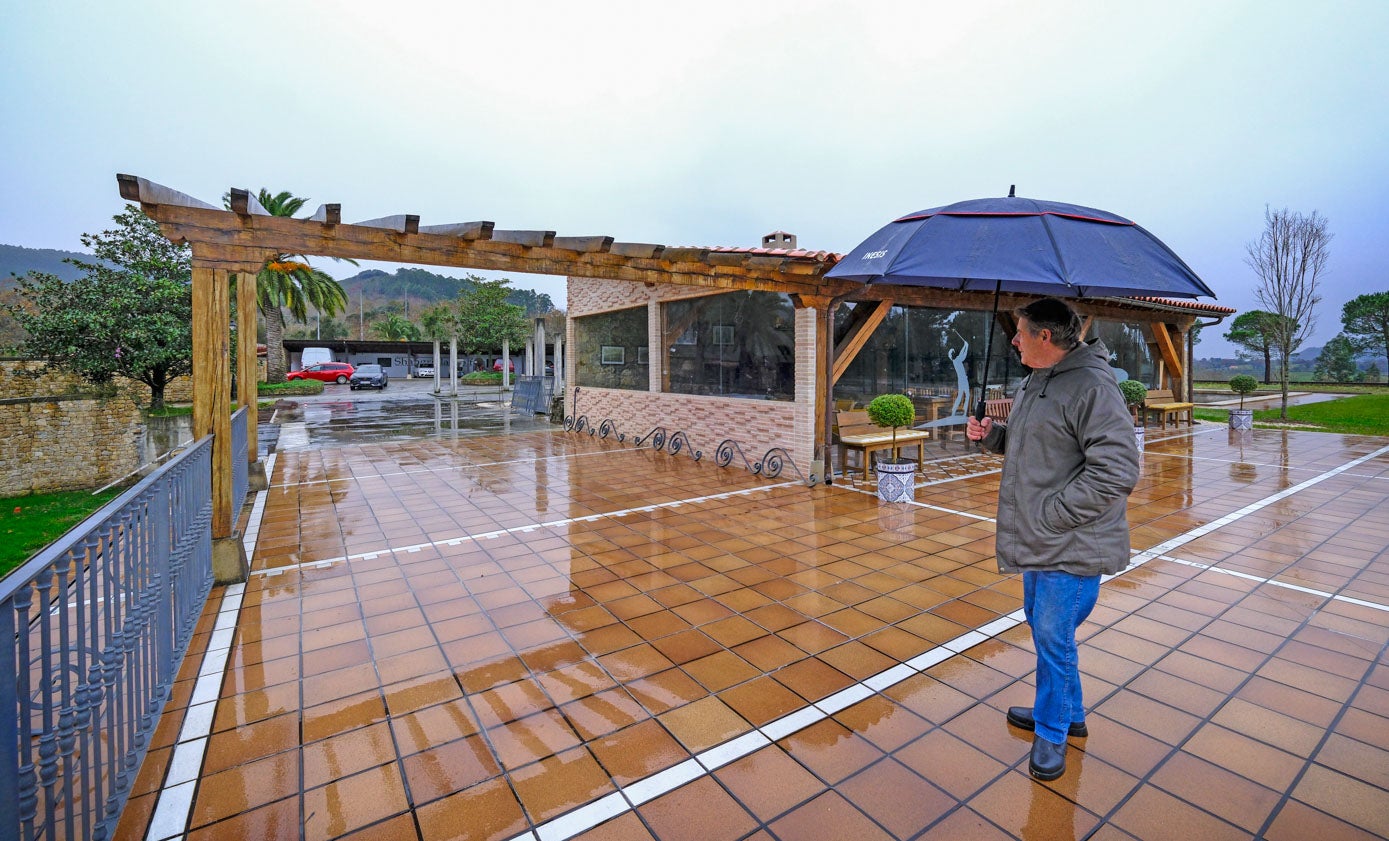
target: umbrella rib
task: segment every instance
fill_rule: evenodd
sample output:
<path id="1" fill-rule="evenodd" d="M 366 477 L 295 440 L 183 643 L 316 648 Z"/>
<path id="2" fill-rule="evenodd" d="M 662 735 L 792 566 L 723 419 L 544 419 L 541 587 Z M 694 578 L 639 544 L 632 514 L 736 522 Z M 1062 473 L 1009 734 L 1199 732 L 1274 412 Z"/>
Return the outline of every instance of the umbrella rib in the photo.
<path id="1" fill-rule="evenodd" d="M 1045 215 L 1039 217 L 1061 271 L 1061 279 L 1064 284 L 1073 290 L 1077 290 L 1083 295 L 1083 290 L 1078 290 L 1076 286 L 1071 280 L 1066 262 L 1057 242 L 1048 220 Z"/>

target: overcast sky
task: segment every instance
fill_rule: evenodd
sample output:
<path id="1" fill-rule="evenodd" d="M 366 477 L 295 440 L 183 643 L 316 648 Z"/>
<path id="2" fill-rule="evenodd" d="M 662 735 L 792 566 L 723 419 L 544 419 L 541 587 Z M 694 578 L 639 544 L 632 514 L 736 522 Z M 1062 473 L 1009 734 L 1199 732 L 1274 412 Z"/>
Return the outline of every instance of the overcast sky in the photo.
<path id="1" fill-rule="evenodd" d="M 1389 228 L 1381 211 L 1389 185 L 1389 2 L 1211 2 L 833 2 L 571 3 L 151 2 L 0 2 L 5 31 L 0 243 L 78 250 L 80 232 L 102 230 L 121 207 L 114 174 L 134 173 L 216 204 L 229 186 L 278 190 L 342 206 L 345 221 L 416 212 L 424 225 L 487 219 L 499 226 L 677 245 L 756 245 L 772 229 L 794 232 L 802 247 L 845 252 L 887 221 L 914 210 L 1007 192 L 1101 208 L 1132 218 L 1166 242 L 1233 308 L 1255 308 L 1245 246 L 1262 231 L 1265 205 L 1325 215 L 1335 236 L 1314 345 L 1336 335 L 1341 305 L 1356 294 L 1389 289 Z M 563 280 L 520 275 L 512 282 L 564 300 Z M 1230 354 L 1221 328 L 1208 331 L 1197 355 Z M 323 261 L 339 277 L 356 270 Z"/>

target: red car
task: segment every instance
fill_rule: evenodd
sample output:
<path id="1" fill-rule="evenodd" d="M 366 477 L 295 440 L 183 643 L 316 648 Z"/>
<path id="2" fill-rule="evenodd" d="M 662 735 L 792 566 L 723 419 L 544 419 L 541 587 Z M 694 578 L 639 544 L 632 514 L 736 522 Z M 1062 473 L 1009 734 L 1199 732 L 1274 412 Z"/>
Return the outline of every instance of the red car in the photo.
<path id="1" fill-rule="evenodd" d="M 347 383 L 354 372 L 354 367 L 349 363 L 326 362 L 308 366 L 302 370 L 289 372 L 286 376 L 286 381 L 291 381 L 303 379 L 313 379 L 327 383 L 332 382 L 343 384 Z"/>
<path id="2" fill-rule="evenodd" d="M 493 363 L 493 371 L 499 374 L 502 370 L 503 360 L 499 358 Z M 515 373 L 515 362 L 514 359 L 509 361 L 509 373 Z"/>

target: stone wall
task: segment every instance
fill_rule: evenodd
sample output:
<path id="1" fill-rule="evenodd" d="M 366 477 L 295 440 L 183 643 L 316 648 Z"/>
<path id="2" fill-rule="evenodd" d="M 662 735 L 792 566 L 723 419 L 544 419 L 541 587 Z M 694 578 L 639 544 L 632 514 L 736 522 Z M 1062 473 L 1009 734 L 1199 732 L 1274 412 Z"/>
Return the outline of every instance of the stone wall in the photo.
<path id="1" fill-rule="evenodd" d="M 98 487 L 133 472 L 139 465 L 139 445 L 144 432 L 140 410 L 127 391 L 118 390 L 114 396 L 98 396 L 76 376 L 54 373 L 35 378 L 21 375 L 24 370 L 35 371 L 42 367 L 40 363 L 0 360 L 0 442 L 0 497 Z"/>

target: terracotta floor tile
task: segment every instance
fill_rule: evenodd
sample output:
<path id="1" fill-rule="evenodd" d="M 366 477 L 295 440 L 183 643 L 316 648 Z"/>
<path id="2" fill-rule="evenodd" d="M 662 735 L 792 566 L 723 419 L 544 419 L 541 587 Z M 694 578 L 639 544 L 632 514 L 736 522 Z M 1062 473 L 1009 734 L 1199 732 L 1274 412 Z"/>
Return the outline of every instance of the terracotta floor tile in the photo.
<path id="1" fill-rule="evenodd" d="M 1233 731 L 1259 740 L 1299 756 L 1309 756 L 1323 737 L 1324 730 L 1297 719 L 1238 698 L 1232 698 L 1212 717 L 1212 721 Z"/>
<path id="2" fill-rule="evenodd" d="M 992 706 L 980 704 L 968 709 L 942 726 L 944 730 L 1007 765 L 1012 765 L 1029 752 L 1033 735 L 1008 725 L 1005 716 Z"/>
<path id="3" fill-rule="evenodd" d="M 897 838 L 909 838 L 938 819 L 957 804 L 956 799 L 932 785 L 892 758 L 884 758 L 835 787 L 838 792 Z"/>
<path id="4" fill-rule="evenodd" d="M 1017 773 L 1008 773 L 985 788 L 968 802 L 971 808 L 1015 836 L 1020 838 L 1043 837 L 1051 833 L 1056 837 L 1084 838 L 1098 825 L 1099 817 L 1052 790 L 1048 785 L 1042 785 Z"/>
<path id="5" fill-rule="evenodd" d="M 407 813 L 395 816 L 363 828 L 343 837 L 344 841 L 418 841 L 419 835 L 412 815 Z"/>
<path id="6" fill-rule="evenodd" d="M 1198 718 L 1134 692 L 1122 690 L 1094 707 L 1094 711 L 1122 724 L 1172 745 L 1181 744 L 1201 722 Z"/>
<path id="7" fill-rule="evenodd" d="M 763 676 L 719 693 L 718 698 L 753 725 L 760 726 L 806 706 L 806 700 L 770 677 Z"/>
<path id="8" fill-rule="evenodd" d="M 1248 702 L 1323 728 L 1329 725 L 1343 707 L 1336 702 L 1313 693 L 1260 677 L 1253 677 L 1236 693 L 1236 697 Z"/>
<path id="9" fill-rule="evenodd" d="M 1214 724 L 1207 724 L 1200 727 L 1184 746 L 1184 750 L 1221 767 L 1278 791 L 1286 790 L 1302 767 L 1302 759 Z"/>
<path id="10" fill-rule="evenodd" d="M 1111 820 L 1117 826 L 1142 839 L 1209 839 L 1213 841 L 1235 841 L 1252 838 L 1251 834 L 1200 810 L 1152 786 L 1142 786 L 1127 803 L 1118 810 Z"/>
<path id="11" fill-rule="evenodd" d="M 193 803 L 190 827 L 196 828 L 255 809 L 263 805 L 299 794 L 300 785 L 300 758 L 298 749 L 292 749 L 218 773 L 201 777 Z"/>
<path id="12" fill-rule="evenodd" d="M 364 663 L 305 678 L 301 683 L 303 702 L 307 707 L 341 699 L 380 685 L 374 667 L 369 663 Z"/>
<path id="13" fill-rule="evenodd" d="M 734 647 L 734 652 L 757 668 L 769 672 L 806 657 L 806 653 L 790 643 L 775 635 L 766 635 Z"/>
<path id="14" fill-rule="evenodd" d="M 958 841 L 958 839 L 970 839 L 970 841 L 1008 841 L 1011 837 L 994 826 L 976 812 L 966 808 L 955 811 L 917 837 L 919 839 L 933 841 Z"/>
<path id="15" fill-rule="evenodd" d="M 461 699 L 463 695 L 457 681 L 451 673 L 444 672 L 433 675 L 415 678 L 384 686 L 381 690 L 391 715 L 401 715 L 429 706 Z"/>
<path id="16" fill-rule="evenodd" d="M 1281 798 L 1281 794 L 1184 752 L 1178 752 L 1153 774 L 1149 781 L 1174 796 L 1226 820 L 1238 827 L 1259 828 L 1276 808 Z"/>
<path id="17" fill-rule="evenodd" d="M 652 646 L 669 660 L 679 666 L 723 650 L 721 645 L 699 630 L 689 629 L 651 641 Z"/>
<path id="18" fill-rule="evenodd" d="M 412 803 L 417 806 L 461 791 L 500 774 L 500 768 L 480 735 L 474 735 L 462 739 L 429 747 L 420 752 L 405 757 L 402 764 Z"/>
<path id="19" fill-rule="evenodd" d="M 638 807 L 638 811 L 655 837 L 668 841 L 732 841 L 743 837 L 757 827 L 757 821 L 711 778 L 703 777 Z"/>
<path id="20" fill-rule="evenodd" d="M 525 717 L 544 710 L 553 708 L 554 704 L 536 680 L 523 679 L 471 695 L 471 701 L 482 728 L 489 728 Z"/>
<path id="21" fill-rule="evenodd" d="M 934 723 L 944 722 L 977 703 L 975 699 L 930 676 L 922 674 L 907 679 L 887 689 L 883 693 L 907 709 Z"/>
<path id="22" fill-rule="evenodd" d="M 657 721 L 648 719 L 589 742 L 588 748 L 618 786 L 623 786 L 688 759 L 690 755 Z"/>
<path id="23" fill-rule="evenodd" d="M 495 779 L 416 809 L 423 841 L 504 841 L 527 829 L 528 825 L 520 804 L 505 780 Z"/>
<path id="24" fill-rule="evenodd" d="M 539 762 L 511 772 L 510 777 L 519 799 L 534 823 L 539 823 L 616 790 L 613 783 L 588 751 L 580 747 L 560 752 Z"/>
<path id="25" fill-rule="evenodd" d="M 818 655 L 818 659 L 856 680 L 860 681 L 897 665 L 898 662 L 859 642 L 851 641 L 822 652 Z"/>
<path id="26" fill-rule="evenodd" d="M 802 838 L 819 837 L 863 839 L 867 841 L 874 839 L 892 839 L 890 835 L 841 795 L 831 790 L 770 824 L 771 830 L 779 836 L 787 838 Z"/>
<path id="27" fill-rule="evenodd" d="M 1296 800 L 1289 800 L 1278 813 L 1265 834 L 1266 841 L 1304 841 L 1308 839 L 1336 839 L 1346 841 L 1373 841 L 1384 836 L 1373 835 L 1323 812 L 1318 811 Z"/>
<path id="28" fill-rule="evenodd" d="M 825 789 L 824 784 L 777 746 L 768 746 L 715 771 L 714 775 L 742 805 L 761 820 L 766 821 L 815 796 Z"/>
<path id="29" fill-rule="evenodd" d="M 653 715 L 659 715 L 675 707 L 707 696 L 707 691 L 679 668 L 673 668 L 650 676 L 626 683 L 625 690 Z"/>
<path id="30" fill-rule="evenodd" d="M 240 813 L 220 822 L 210 824 L 185 835 L 187 841 L 218 841 L 231 838 L 253 839 L 296 838 L 301 830 L 300 797 L 296 795 L 252 810 Z"/>
<path id="31" fill-rule="evenodd" d="M 1145 777 L 1158 766 L 1171 750 L 1171 746 L 1139 731 L 1097 714 L 1087 715 L 1089 735 L 1084 744 L 1084 751 L 1089 756 L 1093 756 L 1129 774 L 1140 778 Z"/>
<path id="32" fill-rule="evenodd" d="M 653 837 L 635 813 L 629 812 L 599 825 L 593 829 L 575 836 L 573 841 L 654 841 Z"/>
<path id="33" fill-rule="evenodd" d="M 818 701 L 854 683 L 853 679 L 819 659 L 811 657 L 785 667 L 774 674 L 774 679 L 810 702 Z"/>
<path id="34" fill-rule="evenodd" d="M 1318 764 L 1389 792 L 1389 750 L 1354 740 L 1338 734 L 1331 734 L 1314 758 Z"/>
<path id="35" fill-rule="evenodd" d="M 486 736 L 503 767 L 510 770 L 535 762 L 580 744 L 581 740 L 570 727 L 566 719 L 554 708 L 497 727 L 487 731 Z"/>
<path id="36" fill-rule="evenodd" d="M 716 692 L 762 674 L 760 670 L 730 651 L 720 649 L 718 652 L 683 664 L 682 669 L 693 678 L 711 692 Z"/>
<path id="37" fill-rule="evenodd" d="M 692 753 L 696 753 L 749 731 L 751 727 L 740 715 L 717 697 L 708 697 L 676 708 L 659 716 L 659 720 L 672 735 Z"/>
<path id="38" fill-rule="evenodd" d="M 866 739 L 850 731 L 837 721 L 827 718 L 785 738 L 778 743 L 795 759 L 829 784 L 833 785 L 858 772 L 884 755 L 882 751 Z"/>
<path id="39" fill-rule="evenodd" d="M 302 753 L 304 788 L 314 788 L 361 771 L 395 761 L 397 755 L 391 739 L 390 727 L 384 721 L 305 745 Z"/>
<path id="40" fill-rule="evenodd" d="M 1361 742 L 1383 748 L 1389 748 L 1389 720 L 1367 712 L 1349 707 L 1336 726 L 1335 732 Z"/>
<path id="41" fill-rule="evenodd" d="M 393 763 L 352 776 L 304 793 L 304 808 L 305 816 L 304 835 L 306 839 L 324 839 L 337 837 L 405 810 L 408 805 L 398 767 Z"/>

